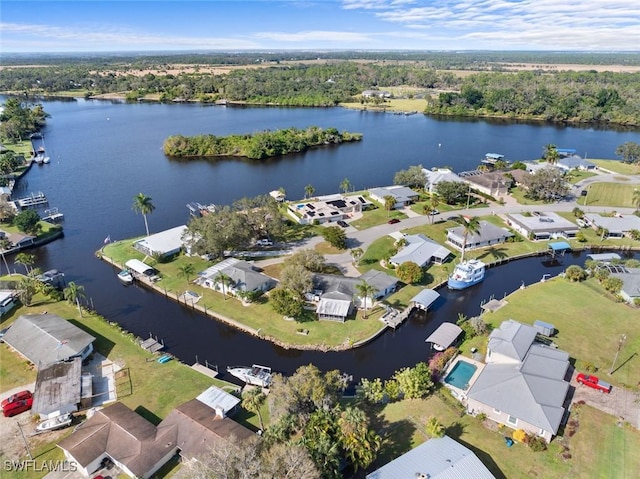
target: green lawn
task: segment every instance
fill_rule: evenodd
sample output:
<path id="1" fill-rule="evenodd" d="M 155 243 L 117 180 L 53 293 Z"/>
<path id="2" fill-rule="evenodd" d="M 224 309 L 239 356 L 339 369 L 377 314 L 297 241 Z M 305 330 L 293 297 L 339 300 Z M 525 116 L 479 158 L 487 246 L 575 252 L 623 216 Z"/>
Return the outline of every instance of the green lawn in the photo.
<path id="1" fill-rule="evenodd" d="M 577 202 L 581 205 L 592 206 L 627 207 L 634 207 L 632 200 L 634 192 L 638 186 L 633 184 L 609 183 L 595 183 L 588 186 L 587 190 L 588 192 L 587 196 L 581 196 Z"/>
<path id="2" fill-rule="evenodd" d="M 376 416 L 376 426 L 382 433 L 384 440 L 381 452 L 372 468 L 377 468 L 429 439 L 424 429 L 428 418 L 435 415 L 445 427 L 447 434 L 472 450 L 498 479 L 528 477 L 555 479 L 567 477 L 585 479 L 619 477 L 635 477 L 640 467 L 640 432 L 629 426 L 617 427 L 615 418 L 587 406 L 576 408 L 572 416 L 578 418 L 579 426 L 574 436 L 554 439 L 546 451 L 534 452 L 522 444 L 516 444 L 510 448 L 505 447 L 503 435 L 511 435 L 513 431 L 507 427 L 500 432 L 488 429 L 476 418 L 460 414 L 460 410 L 437 394 L 425 400 L 407 400 L 386 405 Z M 568 460 L 560 456 L 566 450 L 571 456 Z"/>
<path id="3" fill-rule="evenodd" d="M 32 148 L 31 141 L 28 139 L 21 142 L 13 142 L 9 141 L 7 142 L 3 142 L 4 146 L 9 150 L 16 152 L 15 153 L 22 154 L 27 158 L 31 157 Z"/>
<path id="4" fill-rule="evenodd" d="M 518 186 L 511 189 L 510 192 L 511 196 L 520 204 L 525 205 L 543 205 L 546 203 L 541 200 L 533 200 L 529 198 L 525 197 L 526 189 Z"/>
<path id="5" fill-rule="evenodd" d="M 281 315 L 276 313 L 265 297 L 245 307 L 240 301 L 232 297 L 225 298 L 221 293 L 196 285 L 179 275 L 179 266 L 191 262 L 195 267 L 196 272 L 206 269 L 211 263 L 197 257 L 181 256 L 167 263 L 155 263 L 147 258 L 147 263 L 151 264 L 161 272 L 163 278 L 156 283 L 158 287 L 169 292 L 180 295 L 187 289 L 195 291 L 202 296 L 197 305 L 207 310 L 232 319 L 259 332 L 261 336 L 291 345 L 303 346 L 317 346 L 322 348 L 339 347 L 368 338 L 381 329 L 383 324 L 377 320 L 384 312 L 380 308 L 369 312 L 368 319 L 364 321 L 360 310 L 355 318 L 351 318 L 344 323 L 317 320 L 313 312 L 308 312 L 301 318 L 296 321 L 285 321 Z M 144 259 L 143 255 L 132 248 L 134 239 L 113 242 L 104 248 L 104 255 L 122 265 L 130 258 Z M 309 334 L 300 334 L 299 329 L 306 329 Z M 188 279 L 193 280 L 195 275 Z"/>
<path id="6" fill-rule="evenodd" d="M 597 176 L 597 174 L 592 172 L 577 170 L 571 170 L 565 175 L 565 179 L 571 184 L 575 184 L 580 181 L 592 177 Z"/>
<path id="7" fill-rule="evenodd" d="M 407 218 L 405 214 L 397 210 L 388 211 L 382 207 L 377 207 L 377 208 L 363 212 L 363 217 L 350 223 L 354 227 L 358 229 L 367 229 L 387 222 L 393 218 L 401 220 Z"/>
<path id="8" fill-rule="evenodd" d="M 603 168 L 612 172 L 627 175 L 635 175 L 640 174 L 640 171 L 637 165 L 626 163 L 619 160 L 595 159 L 589 159 L 589 161 L 595 164 L 600 168 Z"/>
<path id="9" fill-rule="evenodd" d="M 417 112 L 422 113 L 427 105 L 426 99 L 392 98 L 377 106 L 372 103 L 361 104 L 360 102 L 349 102 L 341 103 L 340 106 L 352 109 L 376 111 L 409 112 Z"/>
<path id="10" fill-rule="evenodd" d="M 640 309 L 617 302 L 593 279 L 580 283 L 572 283 L 562 278 L 554 278 L 553 280 L 531 286 L 524 290 L 518 290 L 507 298 L 508 305 L 493 313 L 485 313 L 482 318 L 496 328 L 504 320 L 511 318 L 530 325 L 537 319 L 553 324 L 558 331 L 554 341 L 560 349 L 567 351 L 571 357 L 576 359 L 576 367 L 581 370 L 586 362 L 591 362 L 600 370 L 599 374 L 615 385 L 639 389 L 640 367 L 640 360 L 635 356 L 640 349 Z M 620 352 L 617 369 L 611 377 L 607 374 L 611 366 L 619 341 L 624 333 L 628 336 Z"/>

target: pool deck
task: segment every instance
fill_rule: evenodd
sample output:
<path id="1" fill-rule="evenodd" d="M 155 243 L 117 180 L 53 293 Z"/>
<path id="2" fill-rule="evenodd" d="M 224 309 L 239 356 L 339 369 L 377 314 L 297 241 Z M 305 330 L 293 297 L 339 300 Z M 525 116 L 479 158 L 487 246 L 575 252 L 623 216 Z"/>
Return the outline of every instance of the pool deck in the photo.
<path id="1" fill-rule="evenodd" d="M 467 392 L 475 382 L 485 366 L 485 363 L 477 361 L 466 356 L 458 355 L 451 363 L 449 366 L 441 376 L 440 382 L 446 387 L 452 391 L 452 394 L 466 406 Z M 463 390 L 445 382 L 444 380 L 460 360 L 476 366 L 476 370 L 469 380 L 469 387 Z"/>

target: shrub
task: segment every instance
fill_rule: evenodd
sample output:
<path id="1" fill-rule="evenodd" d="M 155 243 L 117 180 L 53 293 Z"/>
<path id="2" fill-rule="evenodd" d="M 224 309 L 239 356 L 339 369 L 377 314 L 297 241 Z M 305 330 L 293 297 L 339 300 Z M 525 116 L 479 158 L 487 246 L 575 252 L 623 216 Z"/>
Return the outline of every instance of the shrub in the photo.
<path id="1" fill-rule="evenodd" d="M 445 433 L 445 429 L 443 425 L 439 422 L 437 418 L 431 415 L 428 419 L 426 426 L 426 430 L 428 434 L 432 437 L 443 437 Z"/>
<path id="2" fill-rule="evenodd" d="M 477 335 L 480 336 L 484 335 L 488 333 L 488 326 L 483 320 L 480 316 L 469 318 L 469 322 L 472 327 Z"/>
<path id="3" fill-rule="evenodd" d="M 583 366 L 586 372 L 591 373 L 592 373 L 596 372 L 597 368 L 592 362 L 586 361 Z"/>
<path id="4" fill-rule="evenodd" d="M 401 264 L 397 269 L 397 275 L 400 280 L 408 284 L 419 283 L 423 278 L 423 272 L 422 268 L 413 262 L 408 261 Z"/>
<path id="5" fill-rule="evenodd" d="M 620 292 L 623 285 L 622 279 L 615 277 L 607 277 L 602 283 L 604 288 L 608 291 L 615 294 Z"/>
<path id="6" fill-rule="evenodd" d="M 531 449 L 535 452 L 539 452 L 543 451 L 547 449 L 547 445 L 546 441 L 542 438 L 537 436 L 534 436 L 529 438 L 528 444 Z"/>
<path id="7" fill-rule="evenodd" d="M 571 265 L 565 270 L 565 274 L 566 278 L 573 282 L 579 282 L 584 280 L 588 277 L 586 271 L 579 266 L 575 265 Z"/>
<path id="8" fill-rule="evenodd" d="M 520 443 L 526 443 L 528 438 L 527 439 L 527 434 L 524 430 L 520 429 L 518 429 L 513 432 L 512 437 L 514 440 Z"/>
<path id="9" fill-rule="evenodd" d="M 482 422 L 487 419 L 487 417 L 486 413 L 482 412 L 482 413 L 477 414 L 476 418 L 481 422 Z"/>
<path id="10" fill-rule="evenodd" d="M 457 354 L 457 349 L 453 347 L 449 347 L 445 351 L 436 353 L 429 362 L 429 368 L 432 372 L 435 377 L 438 377 L 442 372 L 447 362 Z"/>

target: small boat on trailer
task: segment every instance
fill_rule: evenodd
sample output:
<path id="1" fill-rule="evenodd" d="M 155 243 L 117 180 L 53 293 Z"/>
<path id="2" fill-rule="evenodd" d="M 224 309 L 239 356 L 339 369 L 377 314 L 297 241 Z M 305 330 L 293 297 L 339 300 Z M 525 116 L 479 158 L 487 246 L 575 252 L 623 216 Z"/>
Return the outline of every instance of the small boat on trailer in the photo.
<path id="1" fill-rule="evenodd" d="M 72 415 L 70 413 L 54 417 L 41 422 L 36 426 L 36 432 L 43 432 L 50 431 L 63 428 L 69 426 L 72 421 Z"/>
<path id="2" fill-rule="evenodd" d="M 250 385 L 258 386 L 266 388 L 270 386 L 272 377 L 272 373 L 271 368 L 255 364 L 250 367 L 239 366 L 237 367 L 228 367 L 227 372 L 233 376 Z"/>
<path id="3" fill-rule="evenodd" d="M 133 283 L 134 278 L 130 271 L 127 269 L 122 269 L 118 274 L 118 279 L 124 283 L 129 284 Z"/>

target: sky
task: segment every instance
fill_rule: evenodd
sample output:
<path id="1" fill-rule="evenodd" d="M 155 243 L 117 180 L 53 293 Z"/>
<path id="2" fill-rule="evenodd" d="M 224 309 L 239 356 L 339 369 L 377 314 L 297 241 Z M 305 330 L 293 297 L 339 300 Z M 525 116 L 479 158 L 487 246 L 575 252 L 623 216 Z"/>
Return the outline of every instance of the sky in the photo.
<path id="1" fill-rule="evenodd" d="M 285 0 L 113 1 L 32 1 L 2 0 L 0 4 L 0 53 L 95 52 L 220 50 L 225 51 L 262 50 L 516 50 L 579 51 L 640 51 L 640 0 Z"/>

